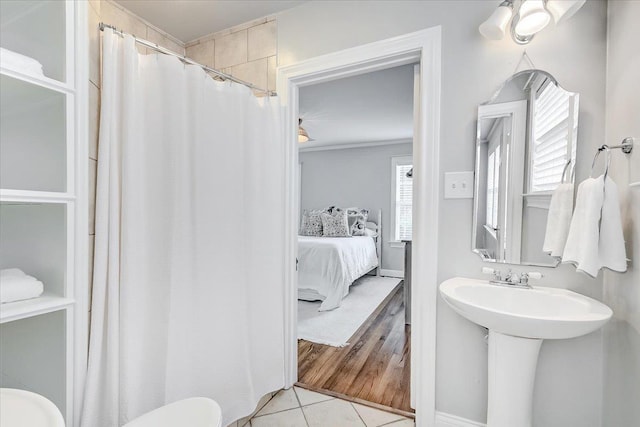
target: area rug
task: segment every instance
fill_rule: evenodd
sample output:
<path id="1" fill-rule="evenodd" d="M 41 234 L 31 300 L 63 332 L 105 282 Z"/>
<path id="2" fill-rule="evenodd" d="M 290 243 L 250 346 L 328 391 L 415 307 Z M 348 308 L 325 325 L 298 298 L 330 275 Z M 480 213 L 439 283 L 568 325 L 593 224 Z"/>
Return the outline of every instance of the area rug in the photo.
<path id="1" fill-rule="evenodd" d="M 372 276 L 363 276 L 350 287 L 350 292 L 343 300 L 341 306 L 333 310 L 319 312 L 318 309 L 321 303 L 317 302 L 298 301 L 298 339 L 302 339 L 316 343 L 338 347 L 343 347 L 349 344 L 348 341 L 359 328 L 398 284 L 401 279 Z"/>

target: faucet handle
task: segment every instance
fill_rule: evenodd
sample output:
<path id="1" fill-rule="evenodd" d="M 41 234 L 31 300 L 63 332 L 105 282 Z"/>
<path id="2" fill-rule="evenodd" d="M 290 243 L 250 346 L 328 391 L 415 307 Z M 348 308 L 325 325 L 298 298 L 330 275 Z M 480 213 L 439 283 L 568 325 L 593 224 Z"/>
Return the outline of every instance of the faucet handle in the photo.
<path id="1" fill-rule="evenodd" d="M 520 277 L 520 283 L 524 285 L 528 285 L 529 278 L 530 279 L 535 279 L 537 280 L 542 278 L 544 276 L 539 272 L 529 272 L 527 273 L 522 273 Z"/>
<path id="2" fill-rule="evenodd" d="M 483 267 L 482 269 L 482 273 L 485 274 L 493 274 L 495 280 L 502 280 L 502 274 L 500 270 L 495 269 L 488 267 Z"/>
<path id="3" fill-rule="evenodd" d="M 538 280 L 544 277 L 540 272 L 527 272 L 529 273 L 525 273 L 529 279 L 533 279 Z"/>

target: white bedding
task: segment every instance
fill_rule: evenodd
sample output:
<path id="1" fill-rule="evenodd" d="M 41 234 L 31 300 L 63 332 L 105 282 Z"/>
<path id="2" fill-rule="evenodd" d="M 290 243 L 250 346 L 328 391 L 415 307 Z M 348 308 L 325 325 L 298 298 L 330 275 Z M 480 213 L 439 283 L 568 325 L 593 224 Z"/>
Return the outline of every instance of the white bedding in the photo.
<path id="1" fill-rule="evenodd" d="M 332 310 L 340 306 L 342 299 L 348 294 L 350 285 L 358 278 L 378 266 L 375 241 L 371 236 L 335 237 L 318 237 L 298 236 L 299 250 L 298 261 L 298 298 L 305 300 L 322 300 L 320 311 Z"/>

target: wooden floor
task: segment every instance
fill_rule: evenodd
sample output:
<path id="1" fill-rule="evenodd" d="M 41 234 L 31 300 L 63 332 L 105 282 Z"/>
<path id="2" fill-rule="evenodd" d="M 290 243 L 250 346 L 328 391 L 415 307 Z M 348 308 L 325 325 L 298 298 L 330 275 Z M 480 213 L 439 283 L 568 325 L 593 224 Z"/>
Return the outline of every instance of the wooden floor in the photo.
<path id="1" fill-rule="evenodd" d="M 410 407 L 410 326 L 404 324 L 403 281 L 398 285 L 352 337 L 348 346 L 341 348 L 312 343 L 304 340 L 298 340 L 298 371 L 299 383 L 313 390 L 324 390 L 341 395 L 374 403 L 406 412 L 414 412 Z"/>

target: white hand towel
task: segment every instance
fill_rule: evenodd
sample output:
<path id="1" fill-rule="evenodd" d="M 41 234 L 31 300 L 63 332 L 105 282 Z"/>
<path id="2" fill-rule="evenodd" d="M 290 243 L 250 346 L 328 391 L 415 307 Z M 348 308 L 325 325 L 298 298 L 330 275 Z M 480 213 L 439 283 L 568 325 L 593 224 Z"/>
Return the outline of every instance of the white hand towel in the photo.
<path id="1" fill-rule="evenodd" d="M 590 276 L 595 277 L 601 267 L 601 261 L 599 255 L 599 242 L 600 232 L 599 225 L 604 198 L 604 180 L 602 176 L 597 178 L 588 178 L 579 185 L 577 195 L 575 209 L 571 222 L 567 239 L 562 258 L 562 263 L 574 263 L 578 271 L 582 271 Z"/>
<path id="2" fill-rule="evenodd" d="M 0 63 L 3 68 L 8 68 L 12 70 L 22 72 L 26 74 L 38 76 L 44 76 L 42 64 L 38 61 L 30 57 L 8 50 L 4 48 L 0 48 Z"/>
<path id="3" fill-rule="evenodd" d="M 574 186 L 571 182 L 558 185 L 551 198 L 547 221 L 547 225 L 543 247 L 543 251 L 549 253 L 554 257 L 562 257 L 564 249 L 567 239 L 572 218 Z"/>
<path id="4" fill-rule="evenodd" d="M 33 277 L 26 275 L 22 276 L 8 275 L 2 275 L 0 278 L 0 303 L 6 303 L 35 298 L 41 295 L 44 290 L 43 283 Z"/>
<path id="5" fill-rule="evenodd" d="M 600 227 L 599 254 L 601 262 L 601 266 L 618 272 L 623 272 L 627 271 L 626 253 L 622 227 L 619 198 L 618 190 L 616 184 L 611 178 L 607 177 L 605 182 L 604 193 L 604 197 Z"/>

